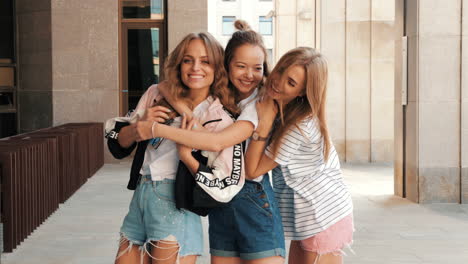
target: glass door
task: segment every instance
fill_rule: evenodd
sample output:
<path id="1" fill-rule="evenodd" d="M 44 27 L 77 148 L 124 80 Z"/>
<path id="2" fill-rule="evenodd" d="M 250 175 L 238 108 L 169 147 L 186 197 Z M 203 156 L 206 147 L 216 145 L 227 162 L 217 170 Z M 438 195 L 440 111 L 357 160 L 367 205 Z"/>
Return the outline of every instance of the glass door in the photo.
<path id="1" fill-rule="evenodd" d="M 151 85 L 159 83 L 164 68 L 163 65 L 167 48 L 166 27 L 164 11 L 164 1 L 160 0 L 121 0 L 120 5 L 121 26 L 120 29 L 120 89 L 120 114 L 124 115 L 130 110 L 135 109 L 139 100 L 144 93 Z"/>

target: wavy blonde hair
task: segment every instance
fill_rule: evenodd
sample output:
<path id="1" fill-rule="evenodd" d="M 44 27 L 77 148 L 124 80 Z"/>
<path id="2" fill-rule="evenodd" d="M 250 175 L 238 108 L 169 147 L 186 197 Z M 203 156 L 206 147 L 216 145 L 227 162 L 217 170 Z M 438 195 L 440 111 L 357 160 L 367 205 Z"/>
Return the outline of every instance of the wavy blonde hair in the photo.
<path id="1" fill-rule="evenodd" d="M 228 76 L 223 64 L 224 54 L 224 50 L 217 40 L 209 33 L 205 32 L 198 33 L 191 33 L 184 37 L 183 39 L 169 55 L 165 64 L 164 71 L 165 78 L 168 82 L 168 86 L 173 96 L 176 100 L 183 100 L 187 98 L 189 89 L 181 80 L 181 64 L 187 48 L 192 40 L 199 39 L 203 41 L 206 48 L 210 66 L 214 68 L 214 80 L 210 87 L 210 95 L 218 98 L 225 108 L 230 112 L 235 114 L 239 113 L 239 109 L 235 102 L 235 97 L 232 91 L 228 87 Z"/>
<path id="2" fill-rule="evenodd" d="M 324 161 L 328 160 L 331 145 L 329 133 L 326 120 L 326 112 L 325 114 L 328 74 L 328 69 L 326 60 L 319 52 L 312 48 L 306 47 L 299 47 L 291 50 L 281 57 L 267 80 L 266 87 L 271 87 L 272 84 L 285 73 L 287 69 L 293 66 L 302 66 L 305 71 L 305 84 L 304 82 L 305 95 L 294 99 L 280 110 L 280 115 L 282 124 L 279 128 L 275 129 L 272 135 L 272 150 L 275 156 L 286 133 L 292 126 L 296 126 L 300 130 L 298 124 L 306 118 L 317 118 L 320 126 L 320 131 L 324 142 L 323 147 Z"/>

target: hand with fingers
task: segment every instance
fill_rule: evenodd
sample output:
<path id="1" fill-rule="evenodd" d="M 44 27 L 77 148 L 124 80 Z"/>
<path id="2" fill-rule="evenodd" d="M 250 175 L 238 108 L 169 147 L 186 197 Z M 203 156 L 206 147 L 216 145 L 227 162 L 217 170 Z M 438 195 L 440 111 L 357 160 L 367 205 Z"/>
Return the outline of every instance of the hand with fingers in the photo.
<path id="1" fill-rule="evenodd" d="M 164 106 L 158 105 L 154 106 L 147 109 L 146 110 L 143 116 L 140 120 L 141 121 L 148 121 L 152 122 L 154 121 L 160 123 L 164 123 L 171 118 L 169 116 L 172 112 L 172 110 Z"/>
<path id="2" fill-rule="evenodd" d="M 256 106 L 257 112 L 259 119 L 259 123 L 266 126 L 271 126 L 273 123 L 277 115 L 278 111 L 278 105 L 275 101 L 275 100 L 268 96 L 262 98 L 262 99 L 257 101 Z"/>
<path id="3" fill-rule="evenodd" d="M 181 129 L 190 130 L 204 130 L 203 126 L 200 123 L 198 119 L 194 118 L 192 118 L 189 122 L 187 117 L 184 113 L 182 116 L 181 125 Z M 186 145 L 177 144 L 177 148 L 179 153 L 179 157 L 182 159 L 188 155 L 192 156 L 191 155 L 192 150 L 191 148 L 184 146 Z"/>

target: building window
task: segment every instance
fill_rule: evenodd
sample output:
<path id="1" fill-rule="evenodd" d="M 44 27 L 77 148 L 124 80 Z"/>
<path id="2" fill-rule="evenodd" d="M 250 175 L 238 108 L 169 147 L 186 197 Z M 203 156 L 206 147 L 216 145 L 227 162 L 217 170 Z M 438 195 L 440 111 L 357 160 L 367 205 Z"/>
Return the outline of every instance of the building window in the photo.
<path id="1" fill-rule="evenodd" d="M 268 62 L 271 66 L 272 65 L 273 59 L 273 51 L 274 50 L 270 49 L 265 50 L 267 51 Z"/>
<path id="2" fill-rule="evenodd" d="M 148 18 L 153 19 L 164 19 L 164 0 L 121 0 L 122 6 L 122 10 L 123 18 L 128 19 L 136 18 L 139 19 L 144 19 Z"/>
<path id="3" fill-rule="evenodd" d="M 222 19 L 222 34 L 225 35 L 231 35 L 234 31 L 234 22 L 236 18 L 235 16 L 223 16 Z"/>
<path id="4" fill-rule="evenodd" d="M 259 19 L 259 33 L 263 35 L 272 35 L 272 18 L 267 18 L 264 16 L 260 16 Z"/>
<path id="5" fill-rule="evenodd" d="M 158 83 L 164 68 L 164 62 L 167 52 L 167 34 L 165 29 L 167 21 L 165 14 L 168 0 L 119 0 L 120 44 L 119 68 L 120 74 L 120 115 L 125 115 L 130 109 L 135 109 L 138 102 L 149 86 Z"/>

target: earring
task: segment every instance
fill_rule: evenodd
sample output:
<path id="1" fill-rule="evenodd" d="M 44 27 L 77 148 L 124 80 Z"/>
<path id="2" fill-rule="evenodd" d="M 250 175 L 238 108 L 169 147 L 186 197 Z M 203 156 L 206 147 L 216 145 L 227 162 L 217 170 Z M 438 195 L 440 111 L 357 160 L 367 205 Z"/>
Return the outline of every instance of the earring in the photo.
<path id="1" fill-rule="evenodd" d="M 297 96 L 296 98 L 296 102 L 300 104 L 302 104 L 304 101 L 304 97 L 302 96 Z"/>

